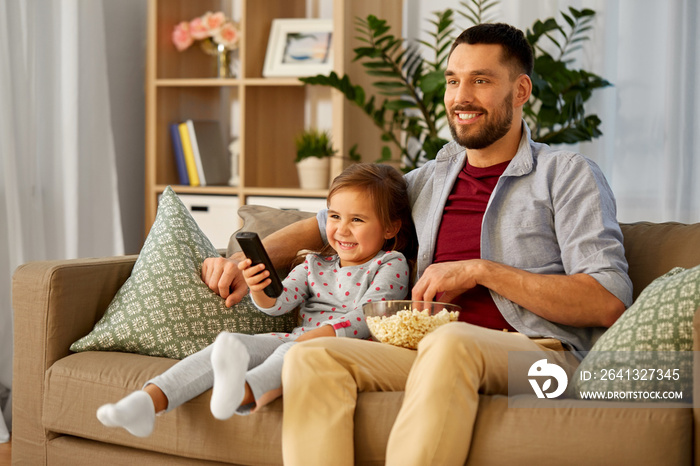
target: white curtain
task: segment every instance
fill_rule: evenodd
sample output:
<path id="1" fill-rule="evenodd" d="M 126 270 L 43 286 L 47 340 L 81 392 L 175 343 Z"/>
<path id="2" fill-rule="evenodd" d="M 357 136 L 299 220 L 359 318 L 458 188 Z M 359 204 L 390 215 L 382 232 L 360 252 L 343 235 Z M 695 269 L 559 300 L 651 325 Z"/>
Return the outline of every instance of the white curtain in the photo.
<path id="1" fill-rule="evenodd" d="M 614 87 L 596 91 L 590 102 L 589 111 L 601 117 L 603 136 L 595 141 L 577 145 L 573 148 L 596 161 L 602 168 L 617 198 L 619 222 L 650 221 L 700 222 L 700 140 L 700 34 L 697 27 L 700 22 L 700 7 L 696 0 L 502 0 L 491 13 L 495 20 L 510 23 L 525 31 L 538 19 L 554 17 L 564 25 L 560 11 L 568 11 L 568 7 L 593 9 L 597 13 L 593 31 L 588 32 L 592 41 L 586 42 L 576 65 L 600 75 L 613 83 Z M 425 18 L 432 18 L 431 12 L 451 8 L 456 10 L 463 9 L 457 0 L 406 0 L 406 35 L 431 41 L 425 31 L 432 28 Z M 458 23 L 465 27 L 471 24 L 460 19 Z"/>
<path id="2" fill-rule="evenodd" d="M 694 222 L 700 221 L 700 72 L 700 34 L 697 29 L 700 19 L 700 8 L 696 0 L 661 1 L 657 0 L 598 0 L 590 3 L 592 8 L 602 12 L 597 28 L 602 29 L 585 58 L 602 75 L 615 84 L 614 88 L 607 89 L 597 96 L 593 107 L 603 119 L 605 136 L 581 151 L 586 151 L 607 169 L 609 179 L 617 198 L 620 221 L 632 222 L 640 220 Z"/>
<path id="3" fill-rule="evenodd" d="M 111 127 L 102 2 L 94 0 L 3 0 L 0 4 L 0 383 L 0 396 L 12 384 L 12 335 L 11 276 L 18 265 L 29 261 L 124 254 L 118 200 L 114 145 Z M 5 421 L 10 419 L 10 403 L 6 402 L 4 407 Z M 0 442 L 6 432 L 0 422 Z"/>

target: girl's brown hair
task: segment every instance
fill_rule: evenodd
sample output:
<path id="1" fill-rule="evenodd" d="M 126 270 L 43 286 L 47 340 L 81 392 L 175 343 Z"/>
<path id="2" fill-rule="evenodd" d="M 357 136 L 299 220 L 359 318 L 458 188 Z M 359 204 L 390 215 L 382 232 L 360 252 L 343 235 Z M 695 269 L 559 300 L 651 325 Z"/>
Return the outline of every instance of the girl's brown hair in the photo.
<path id="1" fill-rule="evenodd" d="M 340 190 L 351 188 L 363 190 L 366 194 L 369 202 L 375 207 L 378 218 L 384 228 L 390 228 L 397 221 L 401 221 L 401 226 L 395 237 L 387 240 L 382 249 L 387 250 L 396 250 L 403 253 L 410 262 L 414 259 L 417 252 L 417 239 L 412 218 L 406 181 L 396 169 L 388 165 L 371 163 L 356 163 L 347 168 L 333 180 L 327 198 L 327 202 Z M 331 247 L 326 247 L 320 254 L 333 253 Z"/>

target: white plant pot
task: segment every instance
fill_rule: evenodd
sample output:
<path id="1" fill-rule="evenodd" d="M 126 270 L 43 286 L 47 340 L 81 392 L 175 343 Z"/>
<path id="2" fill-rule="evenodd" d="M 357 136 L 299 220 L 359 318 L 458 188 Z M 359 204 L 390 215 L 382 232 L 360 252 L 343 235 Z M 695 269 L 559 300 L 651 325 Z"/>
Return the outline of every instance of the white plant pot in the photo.
<path id="1" fill-rule="evenodd" d="M 315 157 L 308 157 L 299 162 L 296 163 L 301 188 L 310 190 L 327 189 L 329 185 L 329 176 L 330 158 L 328 157 L 319 158 Z"/>

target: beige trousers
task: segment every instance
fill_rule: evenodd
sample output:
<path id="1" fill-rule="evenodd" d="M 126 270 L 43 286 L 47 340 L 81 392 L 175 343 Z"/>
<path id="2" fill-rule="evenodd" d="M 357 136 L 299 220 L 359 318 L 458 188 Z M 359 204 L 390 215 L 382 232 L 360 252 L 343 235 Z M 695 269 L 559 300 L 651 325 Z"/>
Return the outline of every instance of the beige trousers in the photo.
<path id="1" fill-rule="evenodd" d="M 508 351 L 555 351 L 563 349 L 557 340 L 532 340 L 520 334 L 496 331 L 464 323 L 454 323 L 443 326 L 423 339 L 417 351 L 403 349 L 389 345 L 347 338 L 321 338 L 295 345 L 286 355 L 283 370 L 284 406 L 283 435 L 283 456 L 285 465 L 325 465 L 333 457 L 333 464 L 354 464 L 354 411 L 358 392 L 377 391 L 405 391 L 405 398 L 388 440 L 386 464 L 399 466 L 416 465 L 463 465 L 468 455 L 474 422 L 477 414 L 479 393 L 492 394 L 508 394 Z M 529 384 L 523 392 L 532 393 Z"/>

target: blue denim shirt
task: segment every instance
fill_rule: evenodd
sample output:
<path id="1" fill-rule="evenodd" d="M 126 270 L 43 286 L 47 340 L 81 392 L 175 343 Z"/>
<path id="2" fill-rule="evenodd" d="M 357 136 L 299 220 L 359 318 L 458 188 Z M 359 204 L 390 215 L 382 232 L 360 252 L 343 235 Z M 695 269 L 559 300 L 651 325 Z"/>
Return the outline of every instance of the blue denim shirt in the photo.
<path id="1" fill-rule="evenodd" d="M 629 307 L 632 300 L 632 285 L 627 273 L 628 268 L 622 243 L 622 234 L 617 220 L 614 196 L 598 166 L 580 154 L 556 149 L 532 141 L 528 127 L 523 121 L 523 134 L 517 153 L 500 178 L 491 196 L 483 218 L 481 237 L 481 257 L 534 273 L 569 275 L 584 273 L 591 276 Z M 432 261 L 444 206 L 455 182 L 466 161 L 466 150 L 453 141 L 443 147 L 435 159 L 406 175 L 419 244 L 417 270 L 418 278 Z M 492 291 L 492 296 L 499 310 L 514 329 L 530 337 L 549 337 L 559 339 L 576 353 L 588 350 L 605 328 L 580 328 L 550 322 Z M 325 212 L 318 215 L 321 231 L 325 237 Z"/>

